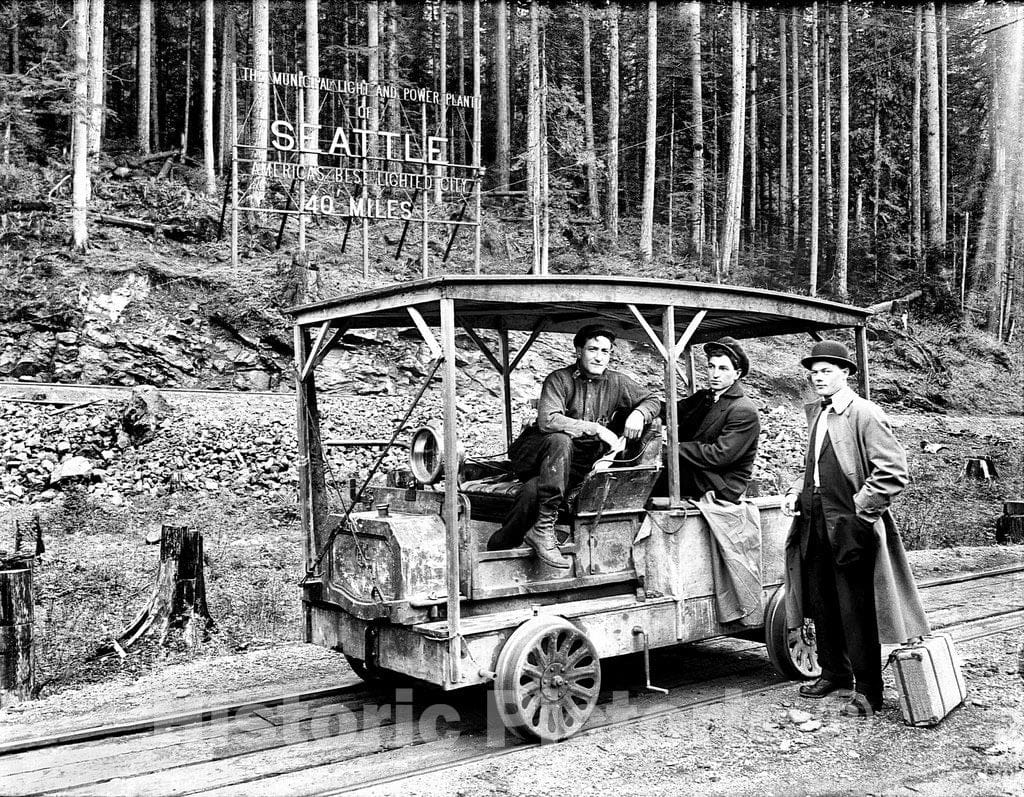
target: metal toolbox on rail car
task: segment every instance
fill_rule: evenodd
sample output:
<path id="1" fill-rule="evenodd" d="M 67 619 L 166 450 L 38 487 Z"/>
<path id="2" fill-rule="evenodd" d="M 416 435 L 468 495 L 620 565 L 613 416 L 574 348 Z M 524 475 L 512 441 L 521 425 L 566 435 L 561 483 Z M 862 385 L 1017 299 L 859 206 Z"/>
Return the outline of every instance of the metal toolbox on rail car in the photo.
<path id="1" fill-rule="evenodd" d="M 903 717 L 907 725 L 920 727 L 936 725 L 965 699 L 966 687 L 958 657 L 949 634 L 936 634 L 927 636 L 918 641 L 907 643 L 894 651 L 890 656 Z"/>

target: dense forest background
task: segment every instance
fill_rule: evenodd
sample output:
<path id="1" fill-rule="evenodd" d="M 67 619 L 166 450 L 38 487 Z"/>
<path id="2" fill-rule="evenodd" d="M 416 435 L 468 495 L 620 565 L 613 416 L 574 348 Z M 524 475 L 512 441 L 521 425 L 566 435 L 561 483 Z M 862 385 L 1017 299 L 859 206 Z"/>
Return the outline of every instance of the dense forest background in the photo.
<path id="1" fill-rule="evenodd" d="M 73 249 L 88 247 L 89 189 L 98 181 L 127 174 L 153 152 L 195 165 L 198 190 L 219 200 L 229 180 L 231 157 L 230 75 L 234 65 L 468 93 L 480 82 L 481 118 L 435 115 L 431 130 L 449 136 L 452 160 L 480 159 L 492 219 L 499 227 L 508 217 L 532 219 L 532 249 L 521 268 L 546 273 L 552 236 L 595 253 L 625 253 L 638 264 L 663 261 L 674 276 L 757 285 L 869 303 L 911 295 L 945 318 L 1009 339 L 1020 307 L 1019 286 L 1024 234 L 1024 5 L 1008 3 L 647 3 L 436 0 L 429 2 L 310 0 L 169 2 L 165 0 L 6 0 L 0 7 L 0 214 L 0 245 L 6 257 L 25 245 L 22 214 L 56 208 L 66 194 Z M 266 142 L 266 125 L 248 124 L 241 135 Z M 307 109 L 323 101 L 310 94 Z"/>

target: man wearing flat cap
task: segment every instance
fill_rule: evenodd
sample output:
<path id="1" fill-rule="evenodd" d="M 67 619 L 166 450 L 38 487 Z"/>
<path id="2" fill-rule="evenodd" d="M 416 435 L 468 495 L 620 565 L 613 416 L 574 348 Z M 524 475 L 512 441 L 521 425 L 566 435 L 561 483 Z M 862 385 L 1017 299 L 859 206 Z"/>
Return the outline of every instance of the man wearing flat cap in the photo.
<path id="1" fill-rule="evenodd" d="M 568 568 L 571 563 L 559 551 L 554 529 L 560 507 L 573 487 L 578 485 L 605 451 L 619 442 L 619 432 L 628 440 L 638 439 L 646 425 L 658 415 L 661 403 L 654 393 L 625 374 L 608 368 L 615 336 L 613 331 L 601 325 L 588 325 L 579 330 L 573 340 L 577 362 L 549 373 L 542 386 L 536 423 L 526 429 L 508 449 L 515 474 L 524 484 L 504 524 L 488 541 L 489 550 L 511 548 L 525 542 L 542 562 L 553 567 Z"/>
<path id="2" fill-rule="evenodd" d="M 889 507 L 908 483 L 907 457 L 881 407 L 855 394 L 846 381 L 858 369 L 844 343 L 826 340 L 816 343 L 801 363 L 810 373 L 810 383 L 819 399 L 805 406 L 810 431 L 803 476 L 793 482 L 783 503 L 783 513 L 798 516 L 786 544 L 786 611 L 789 627 L 798 628 L 806 615 L 813 619 L 821 678 L 799 689 L 801 697 L 822 698 L 835 691 L 851 698 L 839 712 L 845 716 L 866 717 L 882 708 L 881 644 L 899 644 L 930 631 Z"/>
<path id="3" fill-rule="evenodd" d="M 681 485 L 683 495 L 699 497 L 711 492 L 722 501 L 736 503 L 745 492 L 752 473 L 760 430 L 759 416 L 755 405 L 745 394 L 740 382 L 749 370 L 749 360 L 741 345 L 731 336 L 704 345 L 707 361 L 708 387 L 678 402 L 677 407 Z"/>

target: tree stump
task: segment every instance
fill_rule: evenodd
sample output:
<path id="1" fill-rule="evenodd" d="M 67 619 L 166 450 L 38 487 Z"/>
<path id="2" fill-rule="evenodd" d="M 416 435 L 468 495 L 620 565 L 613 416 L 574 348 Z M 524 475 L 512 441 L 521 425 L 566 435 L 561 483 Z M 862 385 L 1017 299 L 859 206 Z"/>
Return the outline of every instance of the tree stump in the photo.
<path id="1" fill-rule="evenodd" d="M 33 623 L 32 574 L 31 568 L 0 570 L 0 706 L 6 706 L 31 698 L 34 687 L 34 663 L 32 645 Z"/>
<path id="2" fill-rule="evenodd" d="M 121 656 L 151 628 L 157 629 L 159 644 L 166 645 L 172 629 L 181 629 L 186 643 L 193 649 L 200 645 L 206 632 L 214 625 L 206 600 L 202 533 L 183 526 L 164 524 L 161 530 L 160 553 L 160 566 L 155 587 L 147 603 L 130 624 L 114 640 L 96 650 L 97 657 L 116 652 Z"/>
<path id="3" fill-rule="evenodd" d="M 1024 543 L 1024 500 L 1008 500 L 1003 503 L 1003 515 L 998 518 L 996 524 L 996 542 L 1002 544 L 1009 544 Z"/>

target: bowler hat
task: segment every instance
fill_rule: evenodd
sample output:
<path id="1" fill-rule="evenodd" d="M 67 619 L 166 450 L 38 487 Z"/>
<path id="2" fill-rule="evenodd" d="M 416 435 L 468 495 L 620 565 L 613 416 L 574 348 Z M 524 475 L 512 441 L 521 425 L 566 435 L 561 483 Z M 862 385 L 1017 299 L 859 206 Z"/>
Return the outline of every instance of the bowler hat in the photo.
<path id="1" fill-rule="evenodd" d="M 825 340 L 815 343 L 809 356 L 803 358 L 800 363 L 809 370 L 815 362 L 822 361 L 828 362 L 849 370 L 850 374 L 856 373 L 858 369 L 857 364 L 851 359 L 851 355 L 847 347 L 842 342 L 831 340 Z"/>
<path id="2" fill-rule="evenodd" d="M 597 324 L 592 324 L 582 327 L 576 334 L 573 339 L 573 344 L 575 348 L 582 348 L 588 340 L 600 336 L 608 338 L 613 344 L 617 337 L 615 333 L 604 326 Z"/>
<path id="3" fill-rule="evenodd" d="M 749 358 L 738 341 L 731 337 L 726 336 L 704 345 L 704 350 L 707 357 L 722 354 L 729 358 L 741 377 L 745 376 L 749 370 Z"/>

